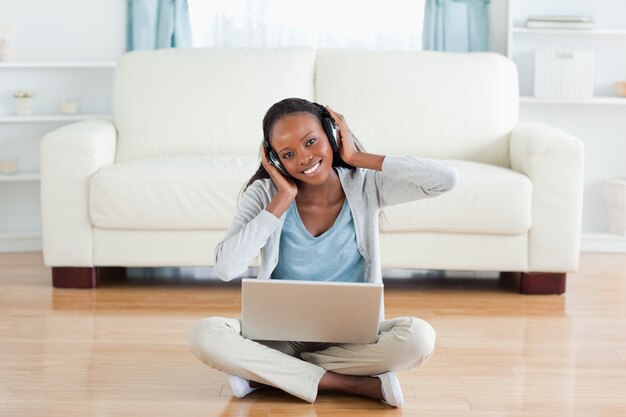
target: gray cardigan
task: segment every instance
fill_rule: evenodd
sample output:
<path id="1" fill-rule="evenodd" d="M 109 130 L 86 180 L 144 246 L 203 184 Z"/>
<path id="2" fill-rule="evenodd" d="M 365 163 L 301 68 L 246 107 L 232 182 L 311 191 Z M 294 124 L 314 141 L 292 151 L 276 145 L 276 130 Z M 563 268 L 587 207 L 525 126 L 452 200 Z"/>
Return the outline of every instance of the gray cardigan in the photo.
<path id="1" fill-rule="evenodd" d="M 378 216 L 381 208 L 424 198 L 437 196 L 452 189 L 458 181 L 458 172 L 453 167 L 438 161 L 407 156 L 385 156 L 381 171 L 360 168 L 352 169 L 340 167 L 336 168 L 343 189 L 350 207 L 355 227 L 357 246 L 365 261 L 365 282 L 382 283 L 382 274 L 379 251 L 379 231 Z M 224 239 L 218 243 L 214 253 L 215 271 L 219 278 L 226 281 L 239 277 L 247 270 L 250 263 L 261 253 L 261 265 L 257 279 L 269 279 L 278 261 L 280 236 L 286 212 L 279 219 L 265 209 L 278 191 L 271 179 L 259 179 L 252 183 L 243 194 L 238 205 L 238 210 Z"/>

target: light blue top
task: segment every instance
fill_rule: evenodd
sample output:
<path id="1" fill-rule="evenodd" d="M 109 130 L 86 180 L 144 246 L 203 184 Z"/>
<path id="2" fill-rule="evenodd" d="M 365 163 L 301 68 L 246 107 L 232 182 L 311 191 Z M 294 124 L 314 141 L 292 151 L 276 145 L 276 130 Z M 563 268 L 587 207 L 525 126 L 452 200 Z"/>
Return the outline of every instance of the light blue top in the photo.
<path id="1" fill-rule="evenodd" d="M 305 228 L 294 200 L 287 211 L 280 239 L 278 263 L 271 276 L 272 279 L 306 280 L 315 281 L 364 282 L 364 275 L 365 261 L 358 249 L 352 214 L 346 198 L 341 210 L 332 227 L 316 238 Z"/>

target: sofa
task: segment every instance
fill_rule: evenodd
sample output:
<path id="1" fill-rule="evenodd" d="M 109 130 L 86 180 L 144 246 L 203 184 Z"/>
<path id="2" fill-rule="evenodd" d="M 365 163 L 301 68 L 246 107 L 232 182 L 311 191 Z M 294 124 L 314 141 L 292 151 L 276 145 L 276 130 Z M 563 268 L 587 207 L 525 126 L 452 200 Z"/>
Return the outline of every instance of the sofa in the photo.
<path id="1" fill-rule="evenodd" d="M 439 197 L 385 208 L 380 234 L 381 267 L 455 271 L 495 271 L 519 274 L 521 293 L 563 293 L 567 274 L 578 267 L 582 204 L 583 147 L 580 140 L 551 126 L 518 122 L 519 93 L 516 67 L 509 59 L 494 53 L 460 53 L 288 48 L 220 48 L 216 49 L 176 49 L 128 52 L 119 58 L 116 70 L 112 120 L 86 121 L 64 126 L 45 135 L 41 144 L 41 201 L 44 263 L 51 268 L 54 287 L 94 287 L 105 272 L 130 267 L 189 267 L 214 265 L 214 248 L 224 235 L 236 211 L 238 193 L 260 164 L 261 119 L 270 105 L 286 97 L 301 97 L 331 106 L 346 117 L 349 125 L 369 153 L 407 155 L 443 160 L 457 168 L 461 178 L 454 190 Z"/>

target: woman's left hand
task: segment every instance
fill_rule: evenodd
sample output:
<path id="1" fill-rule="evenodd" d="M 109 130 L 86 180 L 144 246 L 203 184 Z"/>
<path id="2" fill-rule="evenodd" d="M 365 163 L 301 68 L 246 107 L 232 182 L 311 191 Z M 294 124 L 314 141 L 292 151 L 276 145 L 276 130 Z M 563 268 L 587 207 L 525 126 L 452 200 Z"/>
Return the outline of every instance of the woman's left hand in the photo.
<path id="1" fill-rule="evenodd" d="M 340 138 L 339 153 L 341 157 L 346 163 L 351 164 L 352 157 L 359 152 L 355 144 L 354 137 L 348 126 L 344 116 L 334 111 L 329 106 L 325 106 L 335 122 L 338 129 Z"/>
<path id="2" fill-rule="evenodd" d="M 385 157 L 384 155 L 380 155 L 368 153 L 361 149 L 362 150 L 357 149 L 356 143 L 356 139 L 349 128 L 345 120 L 344 116 L 334 111 L 329 106 L 325 106 L 339 129 L 339 133 L 341 138 L 339 148 L 340 157 L 348 164 L 354 167 L 382 171 L 382 167 Z"/>

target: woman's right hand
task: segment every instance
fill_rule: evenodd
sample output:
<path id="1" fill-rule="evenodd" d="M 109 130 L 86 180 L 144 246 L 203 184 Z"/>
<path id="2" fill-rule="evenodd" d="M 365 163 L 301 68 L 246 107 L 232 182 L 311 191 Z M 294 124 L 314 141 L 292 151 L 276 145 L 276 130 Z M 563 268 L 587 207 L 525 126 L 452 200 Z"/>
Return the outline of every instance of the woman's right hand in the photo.
<path id="1" fill-rule="evenodd" d="M 263 146 L 261 150 L 262 160 L 262 165 L 269 174 L 272 180 L 278 189 L 277 193 L 265 209 L 279 219 L 282 216 L 295 199 L 298 191 L 297 187 L 294 181 L 283 176 L 268 160 Z"/>

